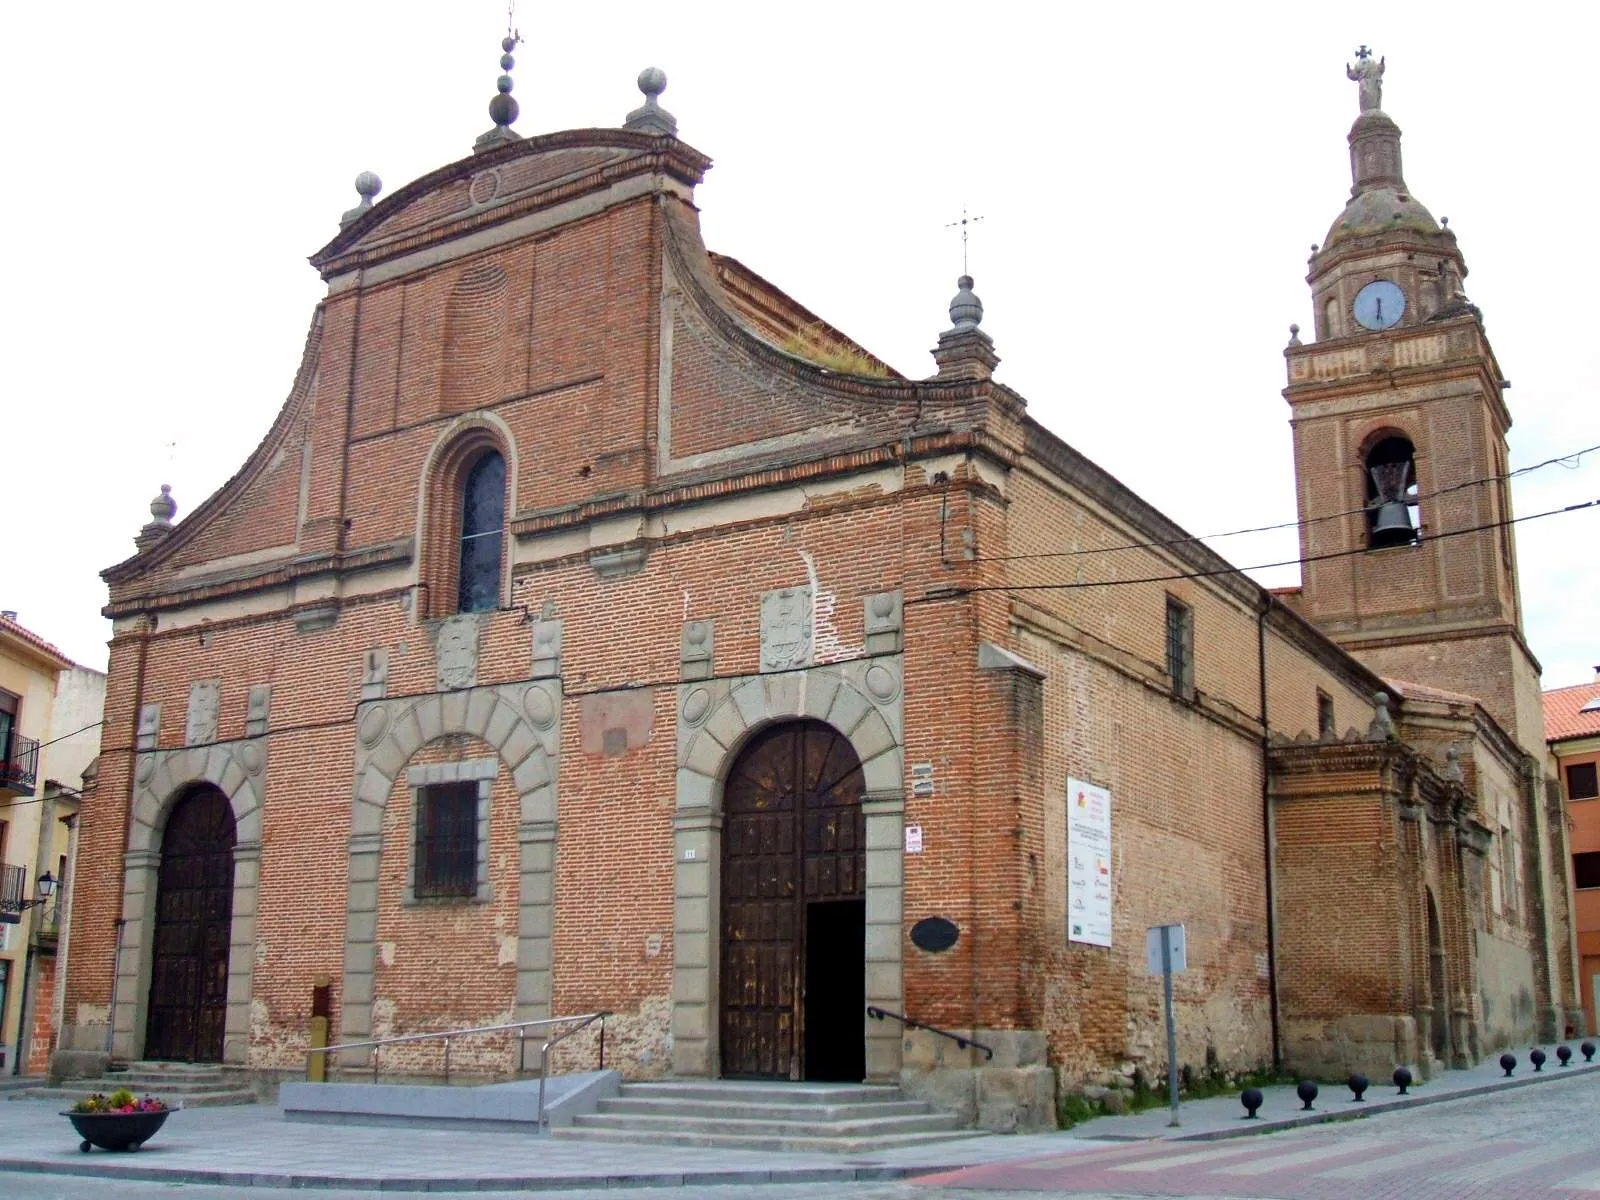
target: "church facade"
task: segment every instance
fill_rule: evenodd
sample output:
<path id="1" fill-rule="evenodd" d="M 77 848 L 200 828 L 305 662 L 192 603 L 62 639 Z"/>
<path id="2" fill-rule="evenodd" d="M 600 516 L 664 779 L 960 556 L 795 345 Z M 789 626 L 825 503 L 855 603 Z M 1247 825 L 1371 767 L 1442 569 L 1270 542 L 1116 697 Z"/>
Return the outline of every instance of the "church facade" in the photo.
<path id="1" fill-rule="evenodd" d="M 315 1015 L 340 1043 L 607 1011 L 605 1059 L 629 1075 L 899 1081 L 991 1128 L 1048 1128 L 1058 1091 L 1164 1070 L 1160 980 L 1144 972 L 1146 928 L 1182 922 L 1189 968 L 1176 978 L 1180 1060 L 1196 1069 L 1392 1070 L 1466 1065 L 1497 1046 L 1563 1033 L 1576 1007 L 1562 800 L 1545 786 L 1537 665 L 1522 638 L 1504 478 L 1508 411 L 1455 239 L 1403 190 L 1397 130 L 1376 101 L 1379 65 L 1361 61 L 1363 112 L 1352 133 L 1353 199 L 1310 266 L 1318 329 L 1286 350 L 1306 567 L 1300 590 L 1265 591 L 1042 426 L 1002 382 L 971 279 L 962 277 L 930 379 L 908 380 L 700 236 L 693 191 L 711 162 L 678 137 L 652 70 L 624 127 L 519 137 L 507 94 L 473 153 L 376 202 L 376 177 L 313 262 L 328 284 L 282 413 L 240 471 L 180 524 L 164 488 L 132 558 L 107 570 L 114 627 L 100 771 L 82 815 L 64 1048 L 111 1043 L 117 1057 L 219 1061 L 269 1072 L 301 1068 Z M 454 1070 L 503 1075 L 517 1067 L 514 1036 L 456 1040 Z M 389 1070 L 433 1073 L 438 1048 L 385 1049 Z M 901 1017 L 977 1040 L 993 1057 L 901 1023 Z M 575 1037 L 564 1061 L 589 1066 L 595 1044 Z"/>

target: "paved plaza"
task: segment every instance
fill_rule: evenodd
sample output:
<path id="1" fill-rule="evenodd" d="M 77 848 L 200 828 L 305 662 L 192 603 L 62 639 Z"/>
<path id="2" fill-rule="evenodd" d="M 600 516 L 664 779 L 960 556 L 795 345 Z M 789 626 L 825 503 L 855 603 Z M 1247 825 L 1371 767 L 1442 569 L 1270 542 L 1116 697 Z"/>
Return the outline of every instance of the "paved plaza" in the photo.
<path id="1" fill-rule="evenodd" d="M 1168 1130 L 1165 1111 L 1095 1121 L 1063 1134 L 985 1137 L 871 1154 L 836 1156 L 601 1144 L 509 1134 L 288 1123 L 270 1106 L 191 1110 L 174 1114 L 161 1134 L 137 1154 L 79 1153 L 69 1126 L 49 1102 L 15 1101 L 3 1105 L 7 1133 L 0 1145 L 0 1196 L 63 1200 L 184 1196 L 188 1200 L 220 1200 L 248 1189 L 266 1198 L 287 1187 L 320 1198 L 467 1192 L 486 1197 L 540 1192 L 579 1199 L 629 1189 L 632 1195 L 714 1200 L 768 1196 L 792 1200 L 959 1200 L 1006 1195 L 1253 1197 L 1287 1200 L 1474 1200 L 1517 1196 L 1538 1200 L 1600 1200 L 1600 1066 L 1534 1077 L 1522 1066 L 1516 1079 L 1495 1084 L 1490 1069 L 1453 1073 L 1395 1109 L 1393 1093 L 1357 1106 L 1343 1089 L 1325 1091 L 1311 1116 L 1336 1118 L 1325 1123 L 1275 1129 L 1242 1121 L 1237 1097 L 1222 1097 L 1185 1106 L 1183 1127 Z M 1288 1089 L 1274 1089 L 1264 1111 L 1288 1119 L 1300 1107 Z"/>

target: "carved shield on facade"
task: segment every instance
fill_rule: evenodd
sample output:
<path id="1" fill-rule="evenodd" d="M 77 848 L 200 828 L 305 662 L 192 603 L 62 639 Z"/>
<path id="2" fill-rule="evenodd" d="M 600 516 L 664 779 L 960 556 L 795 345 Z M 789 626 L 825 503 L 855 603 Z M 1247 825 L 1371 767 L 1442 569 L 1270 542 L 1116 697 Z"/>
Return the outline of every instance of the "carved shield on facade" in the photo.
<path id="1" fill-rule="evenodd" d="M 461 614 L 440 622 L 436 637 L 437 683 L 439 692 L 476 687 L 479 643 L 479 623 L 474 614 Z"/>
<path id="2" fill-rule="evenodd" d="M 762 671 L 784 671 L 811 665 L 813 657 L 813 612 L 812 593 L 810 587 L 797 587 L 764 593 L 762 597 L 761 624 Z"/>

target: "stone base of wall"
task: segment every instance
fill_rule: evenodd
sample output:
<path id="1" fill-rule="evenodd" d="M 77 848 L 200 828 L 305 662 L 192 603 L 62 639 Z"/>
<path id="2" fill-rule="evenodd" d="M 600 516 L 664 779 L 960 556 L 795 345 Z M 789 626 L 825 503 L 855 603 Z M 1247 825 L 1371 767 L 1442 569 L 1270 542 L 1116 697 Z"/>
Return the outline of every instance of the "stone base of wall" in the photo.
<path id="1" fill-rule="evenodd" d="M 1041 1031 L 952 1030 L 994 1050 L 992 1060 L 973 1048 L 963 1049 L 950 1040 L 924 1031 L 907 1031 L 902 1048 L 901 1087 L 908 1097 L 922 1100 L 942 1110 L 956 1114 L 967 1125 L 995 1132 L 1042 1133 L 1056 1128 L 1056 1076 L 1046 1061 L 1046 1037 Z"/>
<path id="2" fill-rule="evenodd" d="M 1301 1076 L 1340 1079 L 1358 1071 L 1373 1080 L 1387 1080 L 1398 1065 L 1420 1067 L 1421 1047 L 1415 1018 L 1409 1015 L 1355 1014 L 1324 1022 L 1301 1020 L 1286 1022 L 1283 1033 L 1284 1068 Z"/>
<path id="3" fill-rule="evenodd" d="M 77 1078 L 99 1078 L 110 1064 L 111 1056 L 106 1049 L 108 1026 L 103 1024 L 64 1025 L 59 1033 L 56 1049 L 50 1054 L 46 1074 L 51 1084 Z"/>

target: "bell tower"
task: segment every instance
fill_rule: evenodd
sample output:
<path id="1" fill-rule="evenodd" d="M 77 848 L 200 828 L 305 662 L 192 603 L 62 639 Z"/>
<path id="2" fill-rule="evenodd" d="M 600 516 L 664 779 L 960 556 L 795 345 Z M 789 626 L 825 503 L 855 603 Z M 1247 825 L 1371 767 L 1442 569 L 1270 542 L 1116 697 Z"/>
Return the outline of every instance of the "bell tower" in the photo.
<path id="1" fill-rule="evenodd" d="M 1523 639 L 1508 488 L 1506 387 L 1478 311 L 1461 290 L 1467 270 L 1454 233 L 1415 198 L 1403 178 L 1400 129 L 1380 106 L 1384 63 L 1362 46 L 1346 75 L 1359 85 L 1360 111 L 1348 135 L 1353 184 L 1350 199 L 1309 260 L 1315 339 L 1303 344 L 1296 330 L 1286 351 L 1303 565 L 1298 611 L 1382 676 L 1476 696 L 1516 740 L 1536 753 L 1542 744 L 1537 665 Z"/>

